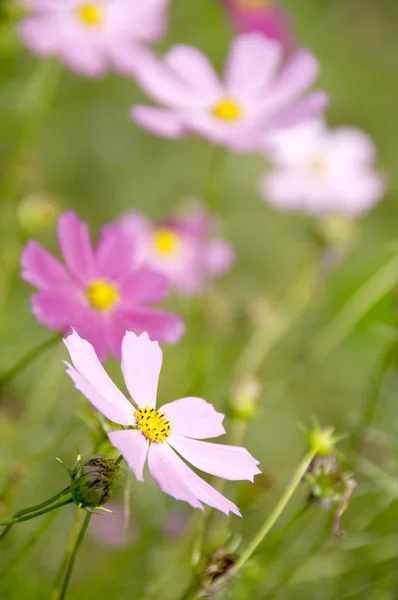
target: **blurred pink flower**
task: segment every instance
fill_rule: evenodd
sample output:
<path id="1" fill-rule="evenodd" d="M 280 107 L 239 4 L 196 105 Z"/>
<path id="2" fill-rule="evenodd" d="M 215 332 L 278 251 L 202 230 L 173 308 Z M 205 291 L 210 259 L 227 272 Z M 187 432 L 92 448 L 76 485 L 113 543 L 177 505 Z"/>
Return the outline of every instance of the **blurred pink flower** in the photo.
<path id="1" fill-rule="evenodd" d="M 113 511 L 110 513 L 104 511 L 98 514 L 94 513 L 91 520 L 89 531 L 92 538 L 98 543 L 104 546 L 117 549 L 128 545 L 136 541 L 138 534 L 135 524 L 130 521 L 128 529 L 126 531 L 123 507 L 121 504 L 115 501 L 111 501 L 107 503 L 106 509 Z"/>
<path id="2" fill-rule="evenodd" d="M 341 127 L 330 131 L 322 120 L 316 120 L 283 132 L 279 132 L 272 137 L 273 150 L 270 155 L 275 168 L 263 177 L 260 183 L 261 192 L 265 200 L 281 210 L 299 210 L 313 214 L 332 213 L 339 213 L 351 215 L 359 215 L 367 211 L 382 198 L 385 186 L 382 178 L 374 169 L 376 150 L 372 140 L 361 130 L 350 127 Z"/>
<path id="3" fill-rule="evenodd" d="M 297 50 L 281 68 L 282 45 L 259 34 L 254 33 L 239 36 L 233 41 L 227 62 L 223 81 L 220 80 L 206 56 L 193 47 L 180 45 L 174 47 L 160 60 L 150 51 L 143 55 L 136 75 L 139 82 L 147 93 L 165 107 L 134 106 L 130 113 L 131 118 L 143 127 L 158 135 L 171 138 L 179 138 L 193 132 L 209 139 L 215 144 L 245 151 L 258 150 L 260 135 L 277 128 L 290 126 L 318 115 L 327 104 L 327 95 L 320 90 L 302 96 L 318 77 L 319 63 L 308 50 Z"/>
<path id="4" fill-rule="evenodd" d="M 190 521 L 189 516 L 185 513 L 175 512 L 168 515 L 164 521 L 162 530 L 164 537 L 172 540 L 176 540 L 180 538 L 186 531 Z"/>
<path id="5" fill-rule="evenodd" d="M 32 296 L 32 310 L 37 320 L 51 329 L 64 331 L 66 335 L 72 327 L 93 344 L 100 359 L 104 360 L 108 349 L 115 357 L 120 358 L 120 345 L 127 329 L 140 333 L 146 330 L 152 338 L 163 342 L 172 343 L 179 341 L 184 329 L 183 322 L 176 315 L 155 309 L 146 305 L 161 302 L 166 297 L 169 285 L 165 277 L 147 267 L 134 267 L 131 258 L 131 248 L 124 236 L 120 236 L 120 228 L 112 225 L 103 227 L 96 250 L 92 248 L 88 226 L 74 212 L 67 212 L 60 216 L 58 223 L 58 239 L 65 266 L 35 241 L 29 241 L 22 253 L 22 279 L 41 290 Z"/>
<path id="6" fill-rule="evenodd" d="M 101 76 L 112 67 L 129 74 L 133 73 L 143 44 L 156 41 L 164 34 L 166 27 L 166 9 L 171 0 L 96 0 L 92 1 L 82 0 L 23 0 L 24 5 L 31 15 L 23 19 L 18 27 L 22 40 L 33 53 L 44 56 L 59 56 L 70 69 L 92 77 Z"/>
<path id="7" fill-rule="evenodd" d="M 226 273 L 231 269 L 234 259 L 234 253 L 230 244 L 220 238 L 211 236 L 215 219 L 203 208 L 198 208 L 187 213 L 167 219 L 154 225 L 139 212 L 125 213 L 120 222 L 132 245 L 135 261 L 137 255 L 141 264 L 147 265 L 164 274 L 180 294 L 193 295 L 203 289 L 207 282 Z"/>
<path id="8" fill-rule="evenodd" d="M 98 359 L 92 346 L 74 331 L 64 342 L 70 354 L 74 367 L 68 364 L 67 372 L 74 382 L 77 389 L 107 418 L 128 428 L 110 432 L 108 436 L 111 442 L 121 453 L 133 471 L 138 481 L 143 481 L 143 472 L 146 459 L 153 478 L 163 492 L 203 510 L 202 502 L 227 514 L 232 512 L 240 516 L 238 507 L 222 495 L 192 471 L 179 455 L 198 469 L 216 476 L 231 480 L 253 479 L 259 471 L 256 461 L 245 448 L 204 442 L 203 439 L 217 437 L 225 433 L 222 423 L 224 417 L 203 399 L 192 397 L 180 399 L 162 406 L 159 410 L 155 409 L 158 383 L 162 360 L 162 352 L 157 342 L 152 342 L 146 333 L 139 336 L 127 331 L 122 344 L 122 371 L 127 388 L 133 400 L 134 405 L 122 394 L 109 377 Z"/>
<path id="9" fill-rule="evenodd" d="M 258 32 L 273 40 L 280 42 L 286 51 L 291 50 L 295 42 L 290 19 L 288 14 L 279 4 L 269 0 L 222 0 L 228 12 L 231 22 L 238 33 L 243 33 Z"/>

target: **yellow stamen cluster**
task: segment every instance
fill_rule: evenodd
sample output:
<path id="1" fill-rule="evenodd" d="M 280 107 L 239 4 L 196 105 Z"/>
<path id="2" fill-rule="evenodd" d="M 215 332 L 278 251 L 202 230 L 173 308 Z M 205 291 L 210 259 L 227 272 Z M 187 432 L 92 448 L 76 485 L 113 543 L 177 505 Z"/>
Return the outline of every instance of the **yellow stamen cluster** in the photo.
<path id="1" fill-rule="evenodd" d="M 82 21 L 86 24 L 92 26 L 97 25 L 101 22 L 102 18 L 101 8 L 97 4 L 94 3 L 90 4 L 84 4 L 78 9 L 79 15 Z"/>
<path id="2" fill-rule="evenodd" d="M 236 120 L 242 117 L 242 110 L 240 106 L 235 102 L 229 99 L 223 99 L 220 103 L 215 106 L 212 110 L 213 115 L 223 120 L 227 120 L 228 121 L 232 120 Z"/>
<path id="3" fill-rule="evenodd" d="M 137 428 L 142 431 L 148 440 L 152 442 L 163 442 L 168 436 L 169 438 L 172 428 L 171 423 L 163 412 L 152 407 L 140 407 L 135 413 L 135 417 L 137 420 Z"/>
<path id="4" fill-rule="evenodd" d="M 154 235 L 154 243 L 156 250 L 162 254 L 170 254 L 174 252 L 178 249 L 180 242 L 178 234 L 166 228 L 159 228 Z"/>
<path id="5" fill-rule="evenodd" d="M 118 289 L 114 284 L 110 284 L 102 280 L 96 280 L 89 285 L 86 291 L 86 296 L 88 301 L 92 307 L 100 311 L 104 311 L 108 310 L 116 303 L 120 300 Z"/>
<path id="6" fill-rule="evenodd" d="M 325 172 L 327 168 L 325 160 L 320 156 L 314 156 L 310 161 L 309 166 L 310 172 L 316 175 L 320 175 L 324 173 Z"/>

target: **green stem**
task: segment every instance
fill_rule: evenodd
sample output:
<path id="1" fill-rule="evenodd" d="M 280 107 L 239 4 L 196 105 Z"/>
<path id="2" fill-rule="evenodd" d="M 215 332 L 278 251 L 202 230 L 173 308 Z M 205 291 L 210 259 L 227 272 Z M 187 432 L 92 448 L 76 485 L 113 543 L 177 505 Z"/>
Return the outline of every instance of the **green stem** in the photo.
<path id="1" fill-rule="evenodd" d="M 332 320 L 318 336 L 312 341 L 312 350 L 311 354 L 313 358 L 318 361 L 324 360 L 346 337 L 366 314 L 392 290 L 393 290 L 397 283 L 398 265 L 398 257 L 395 255 L 379 268 L 350 298 L 347 302 Z"/>
<path id="2" fill-rule="evenodd" d="M 6 577 L 6 576 L 12 574 L 16 567 L 22 562 L 25 557 L 29 552 L 37 543 L 41 537 L 47 530 L 53 522 L 57 515 L 54 511 L 54 513 L 50 513 L 40 526 L 32 535 L 22 547 L 6 564 L 2 565 L 2 570 L 0 574 L 0 585 Z"/>
<path id="3" fill-rule="evenodd" d="M 383 383 L 388 372 L 397 355 L 398 338 L 396 336 L 385 348 L 380 364 L 371 384 L 368 395 L 366 400 L 361 418 L 355 433 L 352 437 L 350 445 L 350 450 L 357 454 L 360 450 L 363 437 L 365 431 L 372 423 L 375 417 Z"/>
<path id="4" fill-rule="evenodd" d="M 317 453 L 316 449 L 308 452 L 299 465 L 294 475 L 292 480 L 281 497 L 279 501 L 256 535 L 254 537 L 240 556 L 234 568 L 235 573 L 236 572 L 241 569 L 251 557 L 278 520 L 300 483 L 312 461 Z"/>
<path id="5" fill-rule="evenodd" d="M 58 341 L 62 339 L 62 334 L 57 332 L 55 335 L 41 343 L 31 350 L 24 356 L 12 367 L 8 370 L 0 374 L 0 387 L 1 387 L 7 384 L 22 371 L 34 360 L 40 355 L 48 349 L 55 345 Z"/>
<path id="6" fill-rule="evenodd" d="M 69 498 L 63 500 L 59 502 L 36 512 L 27 514 L 27 515 L 6 520 L 0 520 L 0 526 L 6 526 L 11 525 L 36 518 L 46 513 L 59 508 L 65 505 L 73 502 L 73 498 Z"/>
<path id="7" fill-rule="evenodd" d="M 23 516 L 30 513 L 33 513 L 52 504 L 57 500 L 69 492 L 70 486 L 68 486 L 47 500 L 34 506 L 28 507 L 17 512 L 13 517 L 15 519 Z M 11 528 L 13 524 L 10 524 L 1 532 L 0 537 L 1 541 L 7 534 Z"/>
<path id="8" fill-rule="evenodd" d="M 76 542 L 78 536 L 82 518 L 84 512 L 78 507 L 75 517 L 70 536 L 63 560 L 61 565 L 58 571 L 55 579 L 53 588 L 51 596 L 51 600 L 58 600 L 61 592 L 64 572 L 65 572 L 68 566 L 72 552 Z"/>
<path id="9" fill-rule="evenodd" d="M 90 522 L 92 513 L 87 511 L 81 528 L 77 538 L 72 547 L 64 581 L 60 592 L 59 596 L 55 596 L 54 600 L 62 600 L 65 598 L 67 590 L 73 570 L 74 565 L 81 545 Z"/>
<path id="10" fill-rule="evenodd" d="M 221 187 L 221 178 L 222 168 L 226 155 L 226 148 L 216 146 L 213 150 L 210 161 L 205 187 L 205 198 L 210 212 L 214 213 L 218 213 Z"/>

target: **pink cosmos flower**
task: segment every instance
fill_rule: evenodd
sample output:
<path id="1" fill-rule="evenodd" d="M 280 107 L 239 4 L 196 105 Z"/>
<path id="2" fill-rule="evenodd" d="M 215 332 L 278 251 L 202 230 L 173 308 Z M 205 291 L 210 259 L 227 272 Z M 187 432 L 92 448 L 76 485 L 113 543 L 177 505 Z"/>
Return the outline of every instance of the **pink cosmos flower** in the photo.
<path id="1" fill-rule="evenodd" d="M 88 76 L 101 76 L 112 67 L 129 74 L 134 72 L 142 45 L 156 41 L 162 36 L 166 28 L 166 9 L 171 0 L 23 0 L 24 7 L 32 14 L 21 21 L 19 29 L 22 40 L 33 53 L 43 56 L 59 56 L 69 68 Z"/>
<path id="2" fill-rule="evenodd" d="M 274 164 L 274 169 L 263 177 L 260 183 L 260 189 L 265 200 L 281 210 L 301 210 L 312 214 L 333 213 L 341 213 L 351 215 L 359 215 L 367 211 L 382 198 L 384 190 L 383 178 L 373 168 L 376 154 L 375 146 L 371 140 L 363 131 L 350 127 L 341 127 L 330 131 L 322 120 L 316 120 L 274 135 L 271 159 Z"/>
<path id="3" fill-rule="evenodd" d="M 252 479 L 260 472 L 257 466 L 258 462 L 244 448 L 205 442 L 203 439 L 217 437 L 225 433 L 222 423 L 224 417 L 203 399 L 192 397 L 180 399 L 156 409 L 156 400 L 158 381 L 162 363 L 162 353 L 157 342 L 151 342 L 146 332 L 139 336 L 127 331 L 122 344 L 122 371 L 127 388 L 133 400 L 132 404 L 110 379 L 97 357 L 92 346 L 75 332 L 64 341 L 72 360 L 73 366 L 68 364 L 67 372 L 74 382 L 77 389 L 107 418 L 125 428 L 108 433 L 110 441 L 124 457 L 138 480 L 143 481 L 144 466 L 148 461 L 149 470 L 153 478 L 162 491 L 197 508 L 203 509 L 202 502 L 227 514 L 232 512 L 240 516 L 238 507 L 222 495 L 192 471 L 180 456 L 197 468 L 207 473 L 230 480 Z"/>
<path id="4" fill-rule="evenodd" d="M 169 284 L 164 276 L 147 267 L 133 266 L 131 247 L 117 226 L 107 226 L 102 229 L 97 247 L 92 248 L 88 226 L 74 212 L 67 212 L 60 216 L 58 223 L 58 239 L 65 266 L 35 241 L 29 241 L 22 253 L 22 278 L 40 290 L 32 296 L 32 310 L 37 320 L 51 329 L 64 331 L 66 335 L 72 327 L 93 344 L 100 359 L 104 360 L 108 349 L 115 357 L 120 358 L 120 344 L 127 329 L 139 333 L 147 331 L 153 339 L 170 343 L 178 342 L 184 330 L 183 321 L 173 314 L 151 308 L 148 304 L 161 302 L 167 295 Z"/>
<path id="5" fill-rule="evenodd" d="M 227 10 L 232 23 L 238 33 L 243 33 L 258 32 L 273 40 L 280 42 L 286 51 L 291 50 L 294 44 L 294 38 L 289 17 L 284 9 L 278 4 L 270 0 L 222 0 Z"/>
<path id="6" fill-rule="evenodd" d="M 281 68 L 282 54 L 282 45 L 259 34 L 253 33 L 239 36 L 233 41 L 227 62 L 223 80 L 218 77 L 206 56 L 193 47 L 181 45 L 173 47 L 164 57 L 162 61 L 149 52 L 143 57 L 136 74 L 138 80 L 147 93 L 165 108 L 138 106 L 131 108 L 130 117 L 143 127 L 158 135 L 171 138 L 177 138 L 193 133 L 206 137 L 215 144 L 229 147 L 236 150 L 258 150 L 260 135 L 275 128 L 286 127 L 318 115 L 327 104 L 327 95 L 319 90 L 303 96 L 318 75 L 319 63 L 308 50 L 297 50 Z"/>
<path id="7" fill-rule="evenodd" d="M 170 218 L 154 225 L 138 212 L 125 213 L 120 222 L 124 231 L 133 245 L 133 252 L 134 260 L 138 260 L 143 264 L 147 265 L 164 274 L 180 294 L 189 295 L 197 293 L 211 280 L 226 273 L 231 269 L 234 259 L 234 253 L 230 244 L 220 238 L 210 236 L 216 220 L 203 208 L 197 208 L 185 214 Z"/>

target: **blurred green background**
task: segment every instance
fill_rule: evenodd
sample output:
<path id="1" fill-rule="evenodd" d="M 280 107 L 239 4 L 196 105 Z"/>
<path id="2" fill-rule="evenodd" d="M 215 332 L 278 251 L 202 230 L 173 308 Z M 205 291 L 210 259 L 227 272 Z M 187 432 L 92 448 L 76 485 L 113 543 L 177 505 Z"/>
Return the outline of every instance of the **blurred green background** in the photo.
<path id="1" fill-rule="evenodd" d="M 379 149 L 379 163 L 389 182 L 385 201 L 356 225 L 355 236 L 340 267 L 312 290 L 309 303 L 271 348 L 258 373 L 263 389 L 256 419 L 248 425 L 244 444 L 260 461 L 268 485 L 256 485 L 256 495 L 247 484 L 227 484 L 226 495 L 239 501 L 245 518 L 214 517 L 208 548 L 221 544 L 231 533 L 230 544 L 249 539 L 269 513 L 305 451 L 305 439 L 299 426 L 316 414 L 319 420 L 351 435 L 359 418 L 385 345 L 394 333 L 394 295 L 382 293 L 383 280 L 375 282 L 375 298 L 382 296 L 361 319 L 355 304 L 353 321 L 324 356 L 317 356 L 317 343 L 335 329 L 335 316 L 362 284 L 397 253 L 398 69 L 397 0 L 292 0 L 285 3 L 292 13 L 299 39 L 319 57 L 322 67 L 319 85 L 331 95 L 328 116 L 331 125 L 349 124 L 361 127 L 373 137 Z M 145 99 L 134 82 L 113 75 L 102 81 L 91 81 L 62 70 L 52 106 L 15 169 L 11 187 L 15 203 L 32 193 L 50 194 L 66 209 L 73 208 L 89 222 L 94 232 L 129 208 L 139 208 L 152 218 L 160 218 L 177 208 L 185 197 L 202 197 L 212 149 L 201 138 L 171 141 L 154 138 L 127 121 L 129 105 Z M 236 266 L 202 301 L 171 298 L 168 305 L 187 319 L 187 334 L 178 346 L 165 348 L 160 391 L 160 403 L 182 397 L 197 380 L 197 346 L 204 356 L 206 376 L 200 383 L 204 397 L 225 411 L 237 361 L 260 325 L 271 340 L 277 317 L 284 323 L 301 300 L 307 280 L 300 278 L 303 267 L 315 263 L 318 250 L 310 233 L 314 224 L 308 217 L 274 212 L 258 197 L 255 185 L 266 164 L 261 157 L 229 155 L 223 172 L 220 206 L 224 235 L 235 245 Z M 315 505 L 280 543 L 262 545 L 250 566 L 227 592 L 232 599 L 309 599 L 366 598 L 372 600 L 395 600 L 398 596 L 398 508 L 397 379 L 392 368 L 385 382 L 376 417 L 358 463 L 358 486 L 342 522 L 349 535 L 334 539 L 330 533 L 331 516 Z M 39 359 L 0 393 L 0 507 L 3 517 L 23 506 L 42 501 L 67 484 L 67 474 L 55 460 L 57 456 L 72 467 L 77 451 L 90 452 L 92 443 L 87 426 L 88 403 L 74 390 L 61 362 L 67 356 L 61 344 Z M 122 549 L 107 549 L 88 536 L 81 550 L 68 597 L 72 599 L 147 599 L 178 600 L 190 579 L 191 525 L 177 542 L 163 534 L 164 521 L 172 514 L 192 516 L 193 511 L 161 493 L 148 477 L 145 485 L 132 481 L 131 512 L 136 534 L 134 542 Z M 75 510 L 70 505 L 60 511 L 42 535 L 45 518 L 16 526 L 0 548 L 0 599 L 49 599 L 52 582 L 63 556 Z M 25 130 L 28 116 L 46 101 L 42 83 L 47 67 L 21 46 L 11 25 L 2 22 L 0 32 L 0 159 L 5 171 Z M 232 34 L 220 5 L 209 0 L 173 0 L 170 32 L 159 48 L 164 49 L 176 41 L 197 45 L 221 66 Z M 30 311 L 30 287 L 14 278 L 0 306 L 1 368 L 5 369 L 50 333 L 36 323 Z M 304 500 L 306 492 L 301 489 L 282 517 L 282 525 Z M 263 320 L 253 324 L 253 304 L 273 307 Z M 48 248 L 57 249 L 52 228 L 37 236 Z M 11 270 L 16 246 L 3 256 L 3 274 Z M 116 498 L 122 500 L 126 471 L 117 486 Z M 109 360 L 109 371 L 120 381 L 118 366 Z M 201 333 L 204 317 L 211 335 Z M 3 231 L 3 241 L 13 237 L 13 231 Z M 42 536 L 31 549 L 37 531 Z M 341 443 L 342 450 L 349 449 L 349 441 Z"/>

